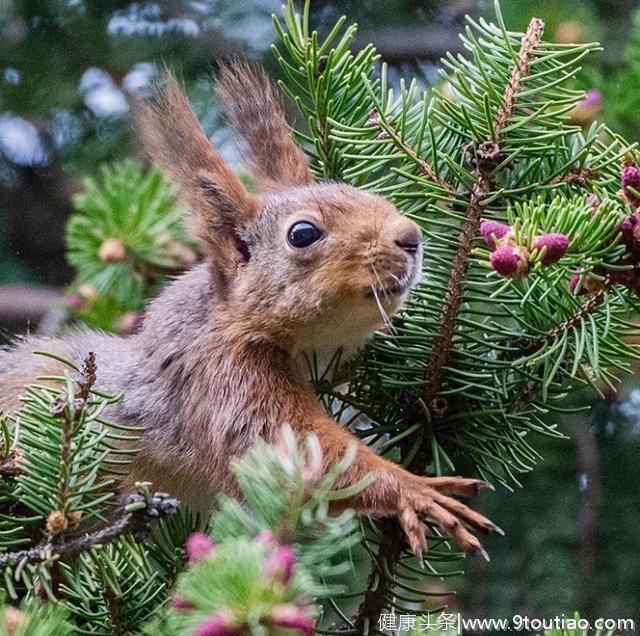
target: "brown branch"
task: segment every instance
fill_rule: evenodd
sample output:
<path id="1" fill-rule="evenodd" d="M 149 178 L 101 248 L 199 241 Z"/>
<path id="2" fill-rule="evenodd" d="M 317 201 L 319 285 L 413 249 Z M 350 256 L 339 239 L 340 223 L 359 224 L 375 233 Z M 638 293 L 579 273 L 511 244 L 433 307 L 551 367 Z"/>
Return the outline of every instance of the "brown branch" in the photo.
<path id="1" fill-rule="evenodd" d="M 599 177 L 599 172 L 586 168 L 573 167 L 567 175 L 555 177 L 548 184 L 555 185 L 565 184 L 570 185 L 576 185 L 580 187 L 587 187 L 590 181 Z"/>
<path id="2" fill-rule="evenodd" d="M 512 70 L 508 83 L 503 94 L 502 105 L 495 118 L 494 133 L 494 141 L 498 143 L 502 140 L 504 131 L 515 110 L 518 94 L 522 88 L 523 81 L 529 72 L 534 50 L 541 41 L 544 29 L 543 20 L 533 17 L 523 37 L 517 63 Z"/>
<path id="3" fill-rule="evenodd" d="M 600 307 L 604 301 L 606 293 L 606 288 L 599 290 L 589 297 L 586 301 L 575 313 L 575 314 L 552 329 L 544 336 L 547 341 L 553 340 L 560 334 L 569 330 L 580 323 L 586 317 Z"/>
<path id="4" fill-rule="evenodd" d="M 433 343 L 434 354 L 426 374 L 427 382 L 423 395 L 428 406 L 441 390 L 446 365 L 450 357 L 457 319 L 463 302 L 465 281 L 468 273 L 470 256 L 474 241 L 478 233 L 483 210 L 482 201 L 492 189 L 491 171 L 500 160 L 500 143 L 505 129 L 515 110 L 518 93 L 529 70 L 534 50 L 542 38 L 544 24 L 541 20 L 533 18 L 523 38 L 518 60 L 511 73 L 503 94 L 502 105 L 496 114 L 494 126 L 494 137 L 479 145 L 476 175 L 476 182 L 469 196 L 466 219 L 462 226 L 440 317 L 440 330 Z M 386 606 L 398 567 L 403 539 L 402 529 L 396 520 L 389 520 L 385 528 L 385 539 L 377 552 L 377 562 L 372 563 L 372 571 L 363 602 L 359 609 L 356 623 L 362 631 L 365 625 L 373 626 Z M 406 468 L 414 473 L 422 471 L 426 463 L 424 453 L 417 453 Z M 423 416 L 418 409 L 408 415 L 417 419 Z"/>
<path id="5" fill-rule="evenodd" d="M 605 287 L 590 295 L 586 301 L 577 309 L 573 315 L 549 330 L 543 336 L 532 336 L 519 338 L 515 340 L 508 340 L 502 341 L 502 344 L 506 344 L 511 349 L 502 355 L 502 359 L 513 360 L 535 353 L 543 346 L 545 342 L 551 342 L 560 335 L 576 326 L 587 316 L 594 312 L 601 306 L 604 301 L 608 287 Z"/>
<path id="6" fill-rule="evenodd" d="M 54 416 L 62 419 L 61 440 L 62 444 L 60 462 L 61 472 L 56 499 L 56 509 L 52 511 L 47 521 L 47 528 L 52 536 L 59 534 L 67 529 L 69 518 L 78 513 L 70 513 L 66 510 L 69 493 L 68 471 L 70 465 L 74 432 L 76 425 L 81 417 L 92 388 L 96 380 L 96 369 L 95 354 L 91 351 L 84 360 L 83 365 L 74 382 L 75 386 L 73 403 L 69 404 L 65 394 L 61 394 L 51 405 L 51 411 Z"/>
<path id="7" fill-rule="evenodd" d="M 20 467 L 20 461 L 22 452 L 19 448 L 12 451 L 5 457 L 0 460 L 0 477 L 6 477 L 13 478 L 24 473 Z"/>
<path id="8" fill-rule="evenodd" d="M 392 518 L 380 520 L 380 526 L 382 541 L 378 549 L 378 558 L 372 561 L 372 566 L 367 582 L 365 593 L 357 614 L 354 626 L 357 634 L 371 634 L 377 619 L 388 605 L 387 593 L 394 584 L 394 576 L 403 551 L 402 531 L 397 521 Z M 365 632 L 368 623 L 369 629 Z M 383 567 L 385 562 L 388 567 Z"/>
<path id="9" fill-rule="evenodd" d="M 469 268 L 469 257 L 475 237 L 478 231 L 483 209 L 479 203 L 480 195 L 479 185 L 474 192 L 473 201 L 470 206 L 468 215 L 458 239 L 458 248 L 455 255 L 439 321 L 441 328 L 433 343 L 434 352 L 427 375 L 428 381 L 423 393 L 425 404 L 431 404 L 441 388 L 445 367 L 450 355 L 456 324 L 456 319 L 460 311 L 464 294 L 464 284 Z"/>
<path id="10" fill-rule="evenodd" d="M 116 595 L 113 589 L 107 584 L 103 590 L 103 597 L 107 606 L 110 618 L 112 634 L 112 636 L 122 636 L 126 633 L 121 622 L 121 618 L 120 609 Z"/>
<path id="11" fill-rule="evenodd" d="M 440 390 L 444 375 L 444 370 L 450 355 L 456 324 L 456 320 L 461 308 L 464 294 L 464 285 L 469 267 L 469 260 L 474 240 L 479 230 L 483 209 L 481 202 L 491 189 L 490 165 L 481 161 L 478 166 L 475 186 L 470 196 L 467 218 L 463 225 L 458 241 L 458 248 L 455 255 L 440 317 L 440 330 L 433 343 L 434 355 L 431 360 L 427 374 L 428 381 L 423 396 L 426 404 L 430 404 Z M 540 20 L 534 17 L 522 39 L 522 44 L 517 63 L 513 69 L 503 95 L 502 104 L 495 117 L 494 132 L 494 139 L 484 142 L 486 157 L 491 156 L 497 159 L 500 154 L 499 144 L 509 120 L 515 111 L 517 95 L 529 70 L 534 50 L 542 38 L 544 23 Z"/>
<path id="12" fill-rule="evenodd" d="M 134 534 L 138 540 L 144 539 L 151 530 L 151 520 L 172 515 L 178 510 L 179 502 L 164 493 L 157 493 L 148 496 L 138 493 L 128 497 L 123 514 L 112 523 L 95 531 L 68 538 L 62 535 L 49 540 L 44 545 L 14 552 L 0 553 L 0 569 L 31 563 L 44 563 L 63 556 L 72 555 L 85 551 L 95 546 L 110 542 L 125 534 Z"/>

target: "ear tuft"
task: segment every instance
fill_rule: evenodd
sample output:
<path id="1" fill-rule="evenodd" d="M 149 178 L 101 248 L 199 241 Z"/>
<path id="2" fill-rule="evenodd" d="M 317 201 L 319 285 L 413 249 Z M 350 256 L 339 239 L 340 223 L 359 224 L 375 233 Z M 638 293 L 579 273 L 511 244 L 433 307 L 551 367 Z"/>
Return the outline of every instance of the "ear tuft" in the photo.
<path id="1" fill-rule="evenodd" d="M 203 241 L 207 250 L 213 277 L 220 296 L 225 295 L 237 266 L 247 258 L 248 248 L 240 239 L 241 230 L 257 217 L 260 202 L 247 191 L 241 182 L 210 143 L 191 108 L 187 97 L 174 77 L 168 72 L 164 84 L 156 88 L 152 100 L 135 104 L 134 112 L 136 127 L 144 148 L 151 161 L 180 186 L 180 192 L 191 208 L 189 224 L 193 234 Z"/>
<path id="2" fill-rule="evenodd" d="M 218 74 L 218 93 L 223 103 L 229 122 L 242 138 L 246 141 L 249 148 L 248 158 L 252 168 L 252 172 L 262 189 L 274 189 L 311 183 L 313 178 L 304 155 L 294 141 L 291 129 L 286 121 L 280 95 L 276 93 L 264 71 L 242 62 L 234 62 L 232 66 L 222 66 Z"/>

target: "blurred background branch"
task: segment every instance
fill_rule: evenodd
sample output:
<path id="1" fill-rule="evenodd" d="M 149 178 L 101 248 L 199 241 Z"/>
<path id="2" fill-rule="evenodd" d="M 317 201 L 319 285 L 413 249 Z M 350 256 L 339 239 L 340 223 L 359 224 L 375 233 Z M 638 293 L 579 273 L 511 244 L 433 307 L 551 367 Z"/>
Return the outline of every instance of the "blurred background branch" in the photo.
<path id="1" fill-rule="evenodd" d="M 0 320 L 14 322 L 23 321 L 29 319 L 39 320 L 47 314 L 55 303 L 61 301 L 61 292 L 56 289 L 31 285 L 0 285 Z"/>

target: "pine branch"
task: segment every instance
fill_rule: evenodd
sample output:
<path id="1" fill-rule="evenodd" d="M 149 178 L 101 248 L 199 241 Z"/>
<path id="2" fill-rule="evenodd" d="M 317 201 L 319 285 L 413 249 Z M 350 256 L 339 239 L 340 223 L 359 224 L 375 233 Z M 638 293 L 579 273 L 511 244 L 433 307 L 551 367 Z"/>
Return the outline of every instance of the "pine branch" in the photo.
<path id="1" fill-rule="evenodd" d="M 479 145 L 475 186 L 470 195 L 466 219 L 459 234 L 458 243 L 439 320 L 440 330 L 433 342 L 433 355 L 426 374 L 428 381 L 423 392 L 423 401 L 432 408 L 432 403 L 440 391 L 445 370 L 450 354 L 458 316 L 461 310 L 464 294 L 464 286 L 469 267 L 471 252 L 479 229 L 484 207 L 482 203 L 493 187 L 491 172 L 499 161 L 504 130 L 514 112 L 518 93 L 529 70 L 533 51 L 541 40 L 543 32 L 543 22 L 534 17 L 523 37 L 520 53 L 503 94 L 502 105 L 495 116 L 493 140 L 489 140 Z M 372 569 L 363 602 L 359 608 L 356 623 L 363 631 L 376 624 L 382 611 L 388 606 L 388 599 L 397 576 L 403 544 L 403 532 L 398 522 L 392 519 L 385 524 L 385 537 L 372 564 Z M 417 453 L 407 467 L 412 472 L 422 471 L 426 461 L 423 453 Z M 411 418 L 422 418 L 421 409 L 414 409 Z"/>
<path id="2" fill-rule="evenodd" d="M 144 172 L 141 165 L 133 161 L 124 161 L 103 168 L 101 183 L 90 177 L 83 181 L 84 189 L 74 200 L 75 213 L 68 220 L 66 228 L 67 255 L 71 264 L 77 268 L 77 278 L 66 298 L 69 312 L 90 326 L 108 331 L 130 332 L 134 314 L 143 310 L 146 300 L 155 294 L 167 277 L 183 271 L 197 261 L 195 246 L 186 236 L 182 207 L 178 202 L 175 189 L 156 169 Z"/>
<path id="3" fill-rule="evenodd" d="M 458 245 L 448 283 L 442 310 L 439 320 L 440 330 L 433 343 L 433 356 L 426 374 L 428 381 L 423 394 L 424 402 L 429 406 L 441 389 L 445 366 L 449 358 L 457 321 L 464 295 L 464 285 L 469 266 L 470 256 L 475 237 L 478 233 L 483 212 L 482 201 L 492 189 L 491 171 L 495 166 L 501 151 L 500 144 L 506 127 L 515 110 L 517 97 L 522 85 L 523 80 L 529 72 L 533 51 L 542 39 L 544 24 L 540 19 L 533 18 L 523 38 L 518 60 L 512 71 L 502 99 L 502 105 L 495 116 L 493 141 L 488 140 L 479 146 L 477 153 L 479 158 L 475 185 L 470 197 L 466 220 L 458 237 Z"/>
<path id="4" fill-rule="evenodd" d="M 117 598 L 112 589 L 108 586 L 106 586 L 103 591 L 103 596 L 109 612 L 110 622 L 112 629 L 112 636 L 124 636 L 126 632 L 123 628 L 121 621 L 120 610 Z"/>
<path id="5" fill-rule="evenodd" d="M 65 556 L 71 556 L 89 550 L 95 546 L 103 545 L 127 534 L 133 534 L 139 542 L 144 540 L 151 530 L 151 522 L 175 514 L 180 503 L 165 493 L 158 493 L 148 496 L 141 491 L 128 497 L 124 506 L 124 512 L 113 522 L 97 530 L 76 536 L 66 537 L 62 534 L 50 539 L 43 545 L 24 550 L 0 554 L 0 569 L 12 568 L 18 566 L 23 567 L 27 564 L 47 563 Z"/>
<path id="6" fill-rule="evenodd" d="M 91 391 L 96 380 L 96 369 L 95 354 L 91 351 L 85 359 L 82 367 L 75 382 L 75 390 L 72 403 L 68 404 L 68 398 L 67 394 L 62 394 L 52 403 L 51 410 L 53 415 L 62 419 L 60 458 L 59 464 L 61 469 L 56 500 L 56 507 L 50 514 L 47 521 L 47 529 L 51 535 L 56 535 L 66 530 L 68 523 L 69 503 L 68 498 L 71 488 L 69 482 L 69 473 L 72 460 L 72 446 L 74 439 L 74 432 L 77 422 L 87 404 Z"/>
<path id="7" fill-rule="evenodd" d="M 550 185 L 575 185 L 584 188 L 588 187 L 591 182 L 599 177 L 599 173 L 588 168 L 583 168 L 573 167 L 566 175 L 559 175 L 550 181 Z"/>
<path id="8" fill-rule="evenodd" d="M 427 179 L 440 186 L 449 192 L 453 192 L 454 188 L 447 180 L 437 175 L 432 166 L 424 158 L 420 157 L 417 151 L 403 138 L 390 121 L 387 120 L 375 107 L 369 114 L 370 117 L 366 125 L 374 127 L 378 127 L 382 129 L 381 135 L 387 135 L 399 149 L 401 149 L 411 160 L 417 164 L 421 172 Z"/>
<path id="9" fill-rule="evenodd" d="M 377 624 L 378 618 L 389 605 L 388 597 L 396 582 L 399 563 L 404 549 L 402 529 L 396 519 L 383 519 L 379 525 L 383 538 L 376 555 L 372 562 L 371 570 L 368 577 L 363 600 L 357 611 L 355 626 L 357 634 L 370 634 Z"/>
<path id="10" fill-rule="evenodd" d="M 546 335 L 546 339 L 550 341 L 553 340 L 564 332 L 568 331 L 581 323 L 583 319 L 600 308 L 604 302 L 606 297 L 606 287 L 593 293 L 578 309 L 571 317 L 549 331 Z"/>
<path id="11" fill-rule="evenodd" d="M 522 88 L 523 80 L 529 73 L 533 52 L 540 42 L 544 31 L 544 23 L 540 19 L 533 17 L 523 38 L 517 63 L 514 67 L 503 95 L 503 105 L 496 115 L 493 140 L 499 144 L 503 137 L 504 131 L 515 110 L 518 95 Z"/>

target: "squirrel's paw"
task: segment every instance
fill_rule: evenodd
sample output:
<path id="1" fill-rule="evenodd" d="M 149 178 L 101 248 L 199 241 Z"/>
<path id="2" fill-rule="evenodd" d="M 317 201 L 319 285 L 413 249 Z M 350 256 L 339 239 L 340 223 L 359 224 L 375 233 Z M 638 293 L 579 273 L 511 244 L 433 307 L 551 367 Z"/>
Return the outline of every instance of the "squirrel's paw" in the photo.
<path id="1" fill-rule="evenodd" d="M 459 501 L 442 493 L 449 493 L 468 496 L 476 494 L 481 488 L 490 486 L 484 481 L 455 477 L 421 478 L 416 477 L 402 489 L 398 502 L 398 518 L 405 532 L 412 551 L 418 555 L 427 550 L 426 527 L 422 520 L 426 517 L 433 521 L 443 533 L 450 535 L 464 552 L 475 555 L 479 555 L 489 560 L 487 552 L 471 530 L 487 533 L 494 532 L 503 534 L 502 530 L 487 518 L 471 509 Z"/>

